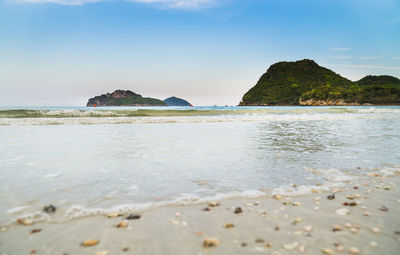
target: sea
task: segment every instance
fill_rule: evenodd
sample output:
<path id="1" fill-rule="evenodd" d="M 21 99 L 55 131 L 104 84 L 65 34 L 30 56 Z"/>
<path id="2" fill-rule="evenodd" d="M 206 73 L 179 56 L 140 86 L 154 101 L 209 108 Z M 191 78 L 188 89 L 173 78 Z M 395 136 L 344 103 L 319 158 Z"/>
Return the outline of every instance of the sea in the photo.
<path id="1" fill-rule="evenodd" d="M 211 106 L 204 107 L 0 107 L 0 226 L 7 225 L 19 218 L 31 218 L 36 221 L 63 222 L 77 218 L 116 212 L 137 212 L 173 204 L 192 204 L 237 197 L 261 197 L 276 193 L 293 196 L 301 195 L 337 186 L 373 171 L 389 172 L 400 169 L 400 106 L 302 107 L 228 107 Z M 43 213 L 43 207 L 51 204 L 57 207 L 56 214 Z"/>

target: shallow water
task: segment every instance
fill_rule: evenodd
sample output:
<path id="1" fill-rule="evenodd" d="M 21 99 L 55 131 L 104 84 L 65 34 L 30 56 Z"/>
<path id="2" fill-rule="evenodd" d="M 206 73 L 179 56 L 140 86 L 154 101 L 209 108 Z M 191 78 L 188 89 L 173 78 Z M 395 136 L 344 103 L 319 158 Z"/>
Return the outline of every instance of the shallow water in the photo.
<path id="1" fill-rule="evenodd" d="M 96 112 L 96 117 L 86 114 L 87 108 L 31 108 L 31 110 L 53 116 L 9 116 L 9 108 L 0 110 L 0 223 L 4 224 L 13 219 L 40 211 L 43 206 L 51 203 L 58 207 L 57 220 L 90 214 L 119 209 L 131 210 L 149 207 L 170 201 L 178 203 L 195 202 L 201 199 L 218 196 L 261 195 L 263 190 L 286 186 L 292 183 L 299 185 L 310 185 L 332 181 L 324 175 L 316 175 L 306 169 L 335 169 L 362 172 L 374 167 L 383 168 L 400 164 L 400 107 L 250 107 L 152 108 L 143 110 L 151 113 L 150 117 L 128 115 L 139 108 L 103 108 L 91 110 Z M 119 112 L 120 116 L 100 116 L 103 112 Z M 332 171 L 332 175 L 339 176 L 342 172 Z M 164 113 L 172 109 L 174 113 Z M 184 112 L 191 109 L 190 115 Z M 35 217 L 44 217 L 38 213 Z"/>

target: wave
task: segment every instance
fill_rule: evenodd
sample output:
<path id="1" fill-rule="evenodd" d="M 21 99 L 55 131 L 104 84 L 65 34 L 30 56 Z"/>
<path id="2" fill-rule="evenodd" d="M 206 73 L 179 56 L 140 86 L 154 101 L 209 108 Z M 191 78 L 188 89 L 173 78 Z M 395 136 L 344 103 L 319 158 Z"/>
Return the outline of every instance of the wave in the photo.
<path id="1" fill-rule="evenodd" d="M 400 108 L 354 108 L 332 107 L 296 107 L 286 108 L 282 107 L 272 108 L 258 108 L 235 107 L 235 108 L 214 110 L 212 109 L 186 109 L 188 108 L 165 110 L 146 109 L 102 110 L 84 110 L 80 109 L 54 110 L 6 109 L 8 110 L 0 110 L 0 125 L 49 125 L 92 124 L 118 124 L 151 123 L 221 122 L 246 121 L 272 121 L 276 120 L 280 121 L 291 120 L 295 121 L 302 120 L 336 120 L 360 118 L 362 119 L 381 118 L 400 118 Z"/>

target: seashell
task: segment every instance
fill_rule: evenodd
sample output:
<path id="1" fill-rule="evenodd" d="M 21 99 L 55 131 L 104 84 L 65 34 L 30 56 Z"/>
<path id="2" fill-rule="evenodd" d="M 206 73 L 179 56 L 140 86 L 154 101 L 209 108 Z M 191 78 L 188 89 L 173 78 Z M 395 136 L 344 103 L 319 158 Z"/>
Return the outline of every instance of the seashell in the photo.
<path id="1" fill-rule="evenodd" d="M 337 225 L 333 225 L 332 227 L 332 231 L 334 232 L 341 231 L 342 230 L 341 226 L 336 224 Z"/>
<path id="2" fill-rule="evenodd" d="M 320 251 L 325 254 L 330 255 L 334 254 L 334 251 L 333 250 L 328 248 L 325 248 Z"/>
<path id="3" fill-rule="evenodd" d="M 307 247 L 304 245 L 300 245 L 298 248 L 299 252 L 302 252 L 303 253 L 307 251 Z"/>
<path id="4" fill-rule="evenodd" d="M 118 213 L 111 213 L 106 216 L 109 218 L 114 218 L 122 216 L 122 214 Z"/>
<path id="5" fill-rule="evenodd" d="M 339 208 L 341 209 L 337 209 L 336 212 L 337 215 L 344 216 L 349 214 L 349 210 L 345 208 Z"/>
<path id="6" fill-rule="evenodd" d="M 175 215 L 175 217 L 179 218 L 181 216 L 179 212 L 176 212 Z"/>
<path id="7" fill-rule="evenodd" d="M 31 220 L 29 219 L 17 219 L 17 221 L 19 224 L 26 225 L 32 225 L 35 223 Z"/>
<path id="8" fill-rule="evenodd" d="M 275 200 L 279 200 L 283 198 L 282 197 L 281 195 L 273 195 L 273 197 Z"/>
<path id="9" fill-rule="evenodd" d="M 293 206 L 301 206 L 301 203 L 299 202 L 295 202 L 294 201 Z"/>
<path id="10" fill-rule="evenodd" d="M 128 225 L 128 223 L 124 221 L 123 221 L 119 223 L 118 223 L 116 227 L 119 228 L 126 228 Z"/>
<path id="11" fill-rule="evenodd" d="M 370 216 L 372 215 L 368 212 L 364 212 L 363 215 L 366 216 Z"/>
<path id="12" fill-rule="evenodd" d="M 184 221 L 180 224 L 184 227 L 188 226 L 188 223 L 185 221 Z"/>
<path id="13" fill-rule="evenodd" d="M 320 201 L 321 199 L 321 197 L 314 197 L 313 200 L 316 201 Z"/>
<path id="14" fill-rule="evenodd" d="M 349 250 L 350 253 L 356 255 L 360 253 L 360 250 L 359 249 L 355 247 L 351 247 Z"/>
<path id="15" fill-rule="evenodd" d="M 375 227 L 370 229 L 372 230 L 371 231 L 376 234 L 380 233 L 380 229 Z"/>
<path id="16" fill-rule="evenodd" d="M 351 228 L 352 226 L 353 225 L 349 223 L 345 223 L 344 226 L 347 228 Z"/>
<path id="17" fill-rule="evenodd" d="M 211 201 L 208 205 L 211 207 L 215 207 L 220 205 L 220 203 L 216 201 Z"/>
<path id="18" fill-rule="evenodd" d="M 350 232 L 354 234 L 357 234 L 358 233 L 358 229 L 356 228 L 350 228 Z"/>
<path id="19" fill-rule="evenodd" d="M 292 223 L 292 225 L 295 225 L 302 222 L 302 218 L 300 217 L 296 218 L 295 218 Z"/>
<path id="20" fill-rule="evenodd" d="M 299 244 L 298 242 L 294 242 L 292 243 L 283 245 L 283 247 L 287 250 L 292 250 L 296 248 Z"/>
<path id="21" fill-rule="evenodd" d="M 312 226 L 308 225 L 306 226 L 304 226 L 304 230 L 307 232 L 312 232 L 313 229 Z"/>
<path id="22" fill-rule="evenodd" d="M 346 198 L 350 200 L 353 200 L 354 198 L 354 196 L 352 195 L 346 195 Z"/>
<path id="23" fill-rule="evenodd" d="M 266 242 L 265 247 L 269 248 L 273 246 L 272 245 L 271 243 L 267 243 Z"/>
<path id="24" fill-rule="evenodd" d="M 97 240 L 87 240 L 83 242 L 82 245 L 86 247 L 88 247 L 93 246 L 98 244 L 100 242 Z"/>
<path id="25" fill-rule="evenodd" d="M 203 242 L 203 246 L 206 247 L 212 247 L 219 246 L 220 244 L 219 240 L 216 238 L 208 238 L 210 237 L 206 238 L 205 239 Z"/>
<path id="26" fill-rule="evenodd" d="M 295 230 L 294 235 L 300 236 L 302 233 L 301 231 L 296 231 Z"/>
<path id="27" fill-rule="evenodd" d="M 95 255 L 107 255 L 110 253 L 107 251 L 100 251 L 95 253 L 97 254 Z"/>

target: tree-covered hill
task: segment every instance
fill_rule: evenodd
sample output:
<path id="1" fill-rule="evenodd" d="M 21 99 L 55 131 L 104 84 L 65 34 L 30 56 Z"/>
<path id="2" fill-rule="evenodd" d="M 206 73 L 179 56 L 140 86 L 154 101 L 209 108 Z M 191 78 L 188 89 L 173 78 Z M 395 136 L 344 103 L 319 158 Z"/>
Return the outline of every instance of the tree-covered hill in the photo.
<path id="1" fill-rule="evenodd" d="M 400 80 L 391 76 L 368 76 L 357 82 L 353 82 L 326 68 L 320 66 L 312 60 L 305 59 L 300 61 L 292 62 L 280 62 L 273 65 L 263 74 L 255 86 L 244 95 L 240 105 L 355 105 L 368 103 L 371 104 L 400 104 Z"/>

